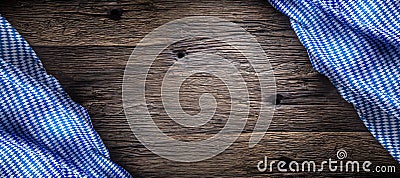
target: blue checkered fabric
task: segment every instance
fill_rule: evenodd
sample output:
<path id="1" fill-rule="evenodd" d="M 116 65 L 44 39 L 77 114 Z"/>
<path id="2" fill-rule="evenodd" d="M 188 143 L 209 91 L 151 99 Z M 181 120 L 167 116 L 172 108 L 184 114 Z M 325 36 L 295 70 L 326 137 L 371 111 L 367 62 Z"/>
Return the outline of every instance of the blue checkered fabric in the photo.
<path id="1" fill-rule="evenodd" d="M 400 1 L 382 0 L 352 0 L 348 1 L 328 0 L 270 0 L 271 4 L 290 18 L 291 25 L 308 52 L 313 67 L 319 72 L 328 77 L 347 101 L 353 104 L 361 119 L 372 134 L 396 160 L 400 163 L 400 126 L 399 122 L 400 114 Z"/>
<path id="2" fill-rule="evenodd" d="M 4 18 L 0 16 L 0 78 L 1 101 L 0 106 L 0 177 L 131 177 L 126 171 L 111 161 L 108 151 L 93 128 L 87 111 L 81 106 L 71 100 L 54 77 L 46 74 L 41 62 L 29 45 Z"/>

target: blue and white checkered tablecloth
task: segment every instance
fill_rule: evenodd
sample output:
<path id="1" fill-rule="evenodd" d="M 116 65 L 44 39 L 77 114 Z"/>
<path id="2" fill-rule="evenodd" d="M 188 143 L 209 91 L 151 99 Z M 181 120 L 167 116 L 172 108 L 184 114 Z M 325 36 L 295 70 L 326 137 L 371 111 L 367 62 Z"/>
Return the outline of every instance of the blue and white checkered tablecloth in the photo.
<path id="1" fill-rule="evenodd" d="M 87 111 L 80 105 L 71 100 L 54 77 L 46 74 L 41 62 L 29 45 L 4 18 L 0 16 L 0 33 L 1 37 L 0 46 L 0 88 L 1 92 L 0 101 L 0 177 L 130 177 L 129 173 L 119 166 L 111 161 L 108 151 L 93 128 Z"/>
<path id="2" fill-rule="evenodd" d="M 353 104 L 363 122 L 374 136 L 396 160 L 400 163 L 400 101 L 400 1 L 384 0 L 351 0 L 347 1 L 329 0 L 270 0 L 271 5 L 289 17 L 292 27 L 307 50 L 313 66 L 319 72 L 328 77 L 347 101 Z"/>

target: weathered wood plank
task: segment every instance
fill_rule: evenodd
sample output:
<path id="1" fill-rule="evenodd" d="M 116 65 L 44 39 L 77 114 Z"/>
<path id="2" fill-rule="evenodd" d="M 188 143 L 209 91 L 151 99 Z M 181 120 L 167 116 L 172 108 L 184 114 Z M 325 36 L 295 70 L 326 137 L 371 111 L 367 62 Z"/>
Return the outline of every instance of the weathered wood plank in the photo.
<path id="1" fill-rule="evenodd" d="M 40 2 L 24 1 L 4 1 L 0 2 L 1 9 L 0 13 L 7 18 L 22 35 L 29 35 L 28 41 L 34 46 L 39 45 L 64 46 L 87 45 L 116 46 L 134 46 L 138 41 L 155 28 L 169 21 L 188 16 L 202 15 L 203 16 L 216 16 L 239 24 L 255 35 L 268 33 L 269 37 L 278 37 L 290 41 L 296 41 L 296 37 L 290 29 L 285 17 L 268 5 L 266 1 L 254 1 L 243 3 L 243 1 L 220 1 L 216 2 L 211 0 L 199 1 L 160 1 L 138 0 L 136 1 L 93 2 L 77 1 L 44 1 Z M 112 9 L 122 9 L 122 14 L 120 20 L 115 20 L 111 19 L 109 14 Z"/>
<path id="2" fill-rule="evenodd" d="M 93 92 L 103 93 L 109 91 L 119 92 L 121 86 L 123 74 L 127 60 L 133 49 L 128 47 L 34 47 L 34 49 L 40 57 L 48 72 L 58 78 L 72 97 L 78 101 L 81 101 L 80 97 L 86 97 L 84 95 L 88 95 L 88 97 L 93 97 Z M 284 95 L 281 104 L 290 105 L 348 105 L 341 98 L 330 82 L 325 78 L 316 72 L 312 70 L 311 65 L 306 56 L 302 56 L 302 60 L 292 51 L 288 50 L 286 54 L 280 54 L 276 56 L 271 56 L 271 64 L 274 69 L 277 85 L 277 93 Z M 165 52 L 170 54 L 170 61 L 174 58 L 172 51 Z M 79 96 L 79 89 L 87 91 Z M 96 88 L 96 90 L 106 90 L 104 91 L 90 91 L 90 88 Z M 81 98 L 86 100 L 91 98 Z"/>
<path id="3" fill-rule="evenodd" d="M 285 132 L 285 131 L 308 132 L 353 132 L 367 132 L 367 130 L 354 112 L 351 116 L 345 112 L 347 110 L 350 114 L 351 108 L 341 110 L 337 110 L 337 107 L 331 106 L 321 106 L 317 107 L 313 106 L 305 106 L 283 105 L 278 107 L 274 114 L 273 120 L 267 131 L 280 131 Z M 96 129 L 108 129 L 109 132 L 131 131 L 124 115 L 121 107 L 112 103 L 111 102 L 99 102 L 85 103 L 85 104 L 91 113 L 93 123 Z M 255 118 L 251 117 L 248 122 L 244 130 L 246 132 L 251 132 L 256 122 Z M 215 130 L 221 129 L 223 122 L 219 125 L 213 125 Z M 168 131 L 173 134 L 175 130 L 171 129 Z M 167 120 L 167 117 L 163 118 Z M 162 117 L 157 119 L 163 119 Z M 106 106 L 111 105 L 113 106 Z"/>

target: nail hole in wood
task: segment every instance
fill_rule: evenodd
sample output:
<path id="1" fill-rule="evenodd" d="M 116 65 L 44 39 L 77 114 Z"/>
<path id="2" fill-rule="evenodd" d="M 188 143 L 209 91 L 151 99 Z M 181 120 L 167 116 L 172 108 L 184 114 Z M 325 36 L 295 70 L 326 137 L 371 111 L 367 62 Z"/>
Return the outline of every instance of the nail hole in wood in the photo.
<path id="1" fill-rule="evenodd" d="M 177 57 L 180 59 L 184 57 L 185 57 L 186 54 L 185 51 L 178 51 L 177 53 Z"/>
<path id="2" fill-rule="evenodd" d="M 268 100 L 274 105 L 279 105 L 284 98 L 283 95 L 279 94 L 275 94 L 277 95 L 270 96 Z"/>
<path id="3" fill-rule="evenodd" d="M 110 9 L 108 13 L 110 19 L 115 20 L 120 20 L 123 13 L 123 10 L 120 8 L 113 8 L 115 9 Z"/>

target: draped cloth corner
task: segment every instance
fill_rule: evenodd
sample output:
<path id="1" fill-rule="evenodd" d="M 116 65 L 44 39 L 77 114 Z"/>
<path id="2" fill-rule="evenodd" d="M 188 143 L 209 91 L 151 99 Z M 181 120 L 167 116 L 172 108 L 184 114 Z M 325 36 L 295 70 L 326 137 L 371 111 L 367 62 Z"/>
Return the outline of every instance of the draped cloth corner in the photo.
<path id="1" fill-rule="evenodd" d="M 372 134 L 395 159 L 400 163 L 400 88 L 400 1 L 380 0 L 352 0 L 348 1 L 326 0 L 269 0 L 274 7 L 289 17 L 292 27 L 307 50 L 309 57 L 314 68 L 322 74 L 328 77 L 338 90 L 344 99 L 353 104 L 361 119 Z"/>
<path id="2" fill-rule="evenodd" d="M 0 16 L 0 78 L 1 101 L 0 114 L 0 177 L 130 177 L 129 173 L 115 163 L 111 161 L 108 151 L 98 135 L 93 128 L 88 113 L 83 107 L 71 100 L 55 78 L 47 74 L 41 62 L 32 49 L 4 17 Z"/>

